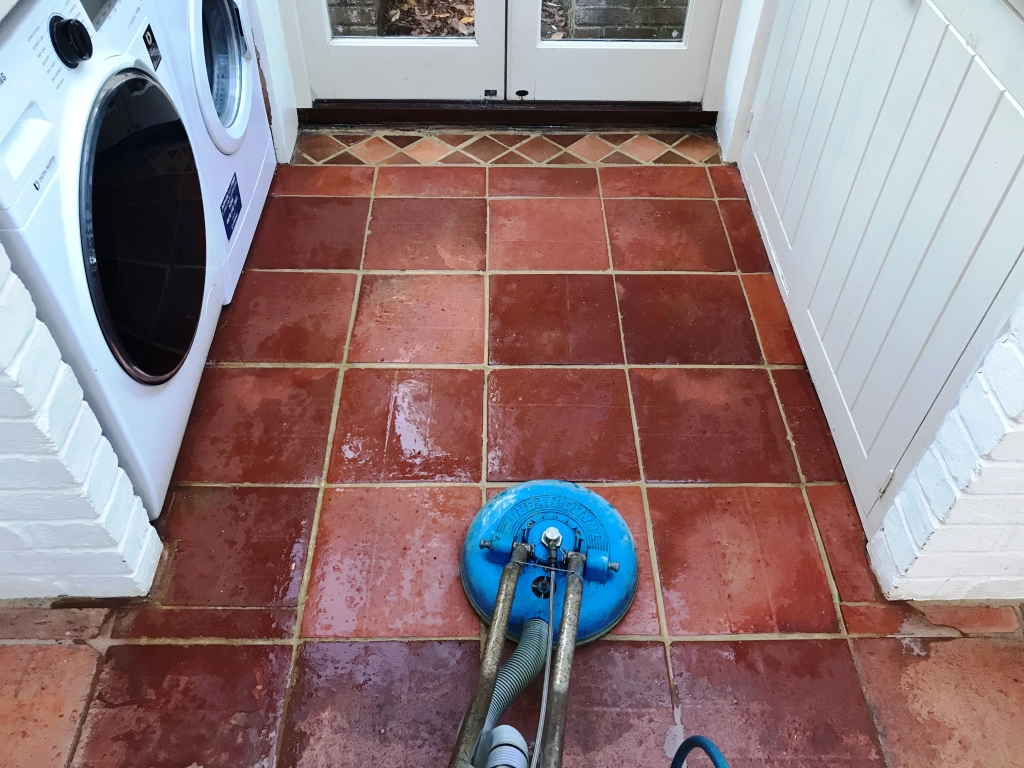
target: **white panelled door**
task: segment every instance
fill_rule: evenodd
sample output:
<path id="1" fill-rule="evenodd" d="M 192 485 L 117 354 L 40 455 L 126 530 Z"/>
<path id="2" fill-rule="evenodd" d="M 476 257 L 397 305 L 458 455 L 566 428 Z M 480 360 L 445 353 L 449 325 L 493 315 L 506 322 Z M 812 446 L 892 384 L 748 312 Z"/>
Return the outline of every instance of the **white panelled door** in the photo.
<path id="1" fill-rule="evenodd" d="M 599 0 L 297 0 L 303 46 L 313 99 L 420 100 L 507 100 L 703 102 L 711 86 L 710 109 L 716 109 L 731 45 L 731 28 L 718 35 L 721 17 L 726 27 L 734 23 L 739 0 L 621 0 L 613 4 Z"/>
<path id="2" fill-rule="evenodd" d="M 889 503 L 883 493 L 898 468 L 904 476 L 918 459 L 907 449 L 933 439 L 938 422 L 981 355 L 977 348 L 991 340 L 1009 286 L 1020 283 L 1019 259 L 1024 245 L 1024 111 L 1007 81 L 1024 73 L 1024 21 L 999 0 L 780 0 L 741 166 L 769 243 L 776 272 L 862 514 L 870 532 Z M 968 42 L 943 11 L 957 7 L 1012 45 L 996 72 L 984 62 L 973 45 L 994 44 L 991 34 Z"/>

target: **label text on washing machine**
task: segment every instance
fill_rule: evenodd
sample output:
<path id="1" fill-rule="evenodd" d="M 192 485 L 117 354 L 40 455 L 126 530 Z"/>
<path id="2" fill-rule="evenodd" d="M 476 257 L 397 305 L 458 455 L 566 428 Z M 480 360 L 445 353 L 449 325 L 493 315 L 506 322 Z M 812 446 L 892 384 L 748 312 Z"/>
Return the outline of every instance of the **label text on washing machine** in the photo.
<path id="1" fill-rule="evenodd" d="M 34 188 L 38 191 L 40 191 L 48 178 L 50 173 L 56 164 L 56 156 L 52 155 L 39 175 L 33 184 Z"/>
<path id="2" fill-rule="evenodd" d="M 0 87 L 2 87 L 7 81 L 7 77 L 4 72 L 0 72 Z"/>

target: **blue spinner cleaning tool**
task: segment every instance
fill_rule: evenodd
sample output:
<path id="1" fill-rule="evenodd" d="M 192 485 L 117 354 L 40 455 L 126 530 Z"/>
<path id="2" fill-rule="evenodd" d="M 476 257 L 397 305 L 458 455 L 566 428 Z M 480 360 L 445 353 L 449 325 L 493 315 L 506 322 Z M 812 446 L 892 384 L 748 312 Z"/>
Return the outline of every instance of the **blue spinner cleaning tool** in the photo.
<path id="1" fill-rule="evenodd" d="M 465 591 L 475 611 L 489 624 L 503 568 L 509 562 L 515 543 L 532 544 L 535 555 L 525 564 L 515 592 L 507 635 L 518 642 L 525 623 L 533 618 L 547 619 L 550 576 L 555 575 L 555 634 L 557 638 L 563 605 L 565 579 L 559 569 L 573 550 L 586 556 L 583 593 L 577 637 L 578 644 L 592 641 L 609 632 L 622 618 L 632 602 L 638 583 L 638 563 L 635 543 L 625 521 L 613 507 L 599 495 L 574 483 L 552 480 L 537 480 L 508 488 L 489 501 L 474 518 L 467 535 L 461 559 L 461 575 Z M 560 536 L 558 564 L 551 571 L 545 543 L 552 541 L 551 527 L 557 528 Z"/>

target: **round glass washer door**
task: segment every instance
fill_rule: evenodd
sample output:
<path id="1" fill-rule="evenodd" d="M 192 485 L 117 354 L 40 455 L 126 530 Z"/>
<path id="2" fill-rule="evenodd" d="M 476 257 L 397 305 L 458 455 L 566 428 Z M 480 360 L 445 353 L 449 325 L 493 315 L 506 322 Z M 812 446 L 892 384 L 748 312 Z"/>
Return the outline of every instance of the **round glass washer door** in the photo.
<path id="1" fill-rule="evenodd" d="M 241 145 L 248 123 L 251 100 L 253 53 L 246 32 L 249 27 L 244 0 L 190 0 L 190 26 L 193 73 L 201 110 L 208 130 L 214 142 L 224 154 L 233 154 Z"/>
<path id="2" fill-rule="evenodd" d="M 127 373 L 142 383 L 156 385 L 168 381 L 184 363 L 199 327 L 206 288 L 206 228 L 203 201 L 192 147 L 181 119 L 165 91 L 145 72 L 128 68 L 110 78 L 97 96 L 89 119 L 82 161 L 80 200 L 81 235 L 87 281 L 94 310 L 110 350 Z"/>

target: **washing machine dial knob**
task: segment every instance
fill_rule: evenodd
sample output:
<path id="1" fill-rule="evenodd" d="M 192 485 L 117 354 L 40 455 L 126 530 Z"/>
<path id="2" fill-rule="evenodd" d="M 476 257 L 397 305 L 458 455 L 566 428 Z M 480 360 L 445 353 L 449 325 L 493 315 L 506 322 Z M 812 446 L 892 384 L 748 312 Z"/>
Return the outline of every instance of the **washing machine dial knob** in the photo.
<path id="1" fill-rule="evenodd" d="M 49 28 L 51 40 L 58 57 L 69 68 L 74 69 L 82 62 L 90 59 L 93 53 L 93 44 L 87 28 L 80 20 L 64 18 L 60 16 L 53 16 L 50 21 Z"/>

